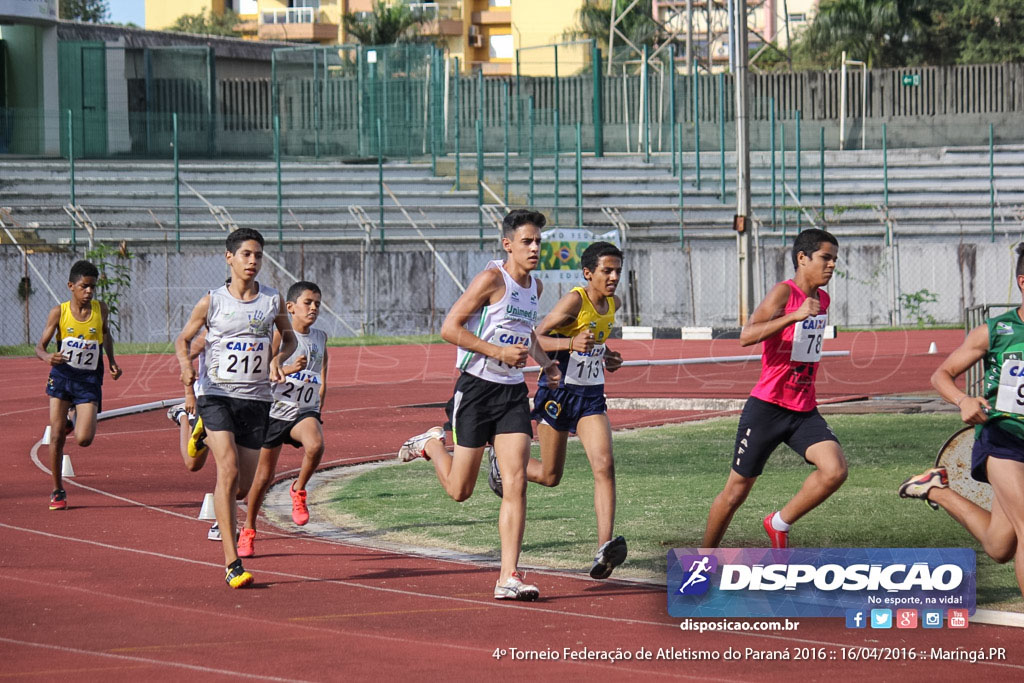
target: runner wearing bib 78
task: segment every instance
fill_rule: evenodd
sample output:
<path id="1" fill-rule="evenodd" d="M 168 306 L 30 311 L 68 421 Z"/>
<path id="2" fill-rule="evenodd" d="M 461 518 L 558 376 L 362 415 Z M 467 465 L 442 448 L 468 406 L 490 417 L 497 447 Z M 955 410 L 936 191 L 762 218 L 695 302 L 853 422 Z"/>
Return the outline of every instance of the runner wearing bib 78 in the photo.
<path id="1" fill-rule="evenodd" d="M 806 479 L 799 492 L 778 511 L 770 513 L 762 520 L 772 548 L 787 548 L 790 526 L 825 500 L 841 486 L 847 475 L 847 464 L 838 440 L 817 409 L 814 383 L 821 355 L 830 297 L 822 288 L 831 280 L 838 259 L 838 242 L 834 236 L 824 230 L 808 229 L 799 234 L 792 247 L 792 258 L 796 273 L 793 279 L 776 284 L 746 322 L 740 334 L 741 344 L 746 347 L 763 341 L 761 376 L 745 405 L 739 421 L 730 474 L 723 490 L 712 503 L 701 547 L 718 547 L 736 510 L 742 505 L 773 451 L 784 442 L 816 468 Z"/>

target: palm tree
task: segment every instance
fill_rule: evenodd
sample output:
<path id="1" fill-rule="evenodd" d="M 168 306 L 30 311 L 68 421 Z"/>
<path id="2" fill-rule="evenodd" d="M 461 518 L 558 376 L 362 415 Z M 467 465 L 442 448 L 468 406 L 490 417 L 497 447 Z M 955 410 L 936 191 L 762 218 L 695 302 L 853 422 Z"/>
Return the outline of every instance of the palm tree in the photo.
<path id="1" fill-rule="evenodd" d="M 927 3 L 922 0 L 823 0 L 813 22 L 801 40 L 802 47 L 829 64 L 837 64 L 843 51 L 847 52 L 849 58 L 864 61 L 869 67 L 901 65 L 914 60 L 913 55 L 918 54 L 925 30 L 930 21 L 930 11 Z"/>
<path id="2" fill-rule="evenodd" d="M 616 17 L 631 4 L 633 0 L 587 0 L 577 12 L 577 27 L 563 33 L 564 40 L 581 40 L 594 39 L 602 50 L 607 54 L 609 42 L 612 2 L 616 3 Z M 615 27 L 638 49 L 644 44 L 653 45 L 658 34 L 659 26 L 652 18 L 652 0 L 640 0 Z M 620 35 L 616 34 L 614 38 L 615 61 L 640 58 Z"/>
<path id="3" fill-rule="evenodd" d="M 404 0 L 399 0 L 390 5 L 382 0 L 378 0 L 374 4 L 372 12 L 365 18 L 358 17 L 354 12 L 344 15 L 343 20 L 346 31 L 364 45 L 384 45 L 403 42 L 411 42 L 416 39 L 418 27 L 424 20 L 424 16 L 412 10 Z"/>

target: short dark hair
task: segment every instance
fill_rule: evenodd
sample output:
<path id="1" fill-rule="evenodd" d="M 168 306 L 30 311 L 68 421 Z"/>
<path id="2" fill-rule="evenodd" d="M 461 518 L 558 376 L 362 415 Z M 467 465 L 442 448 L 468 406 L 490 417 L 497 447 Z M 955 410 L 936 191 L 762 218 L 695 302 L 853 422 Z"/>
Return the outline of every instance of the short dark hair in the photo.
<path id="1" fill-rule="evenodd" d="M 234 253 L 243 242 L 252 240 L 258 242 L 261 247 L 265 247 L 265 240 L 260 232 L 251 228 L 238 228 L 230 233 L 227 238 L 225 246 L 227 252 Z"/>
<path id="2" fill-rule="evenodd" d="M 300 295 L 307 290 L 322 296 L 322 293 L 319 287 L 314 283 L 308 281 L 300 280 L 291 285 L 287 292 L 286 301 L 291 302 L 297 302 Z"/>
<path id="3" fill-rule="evenodd" d="M 814 228 L 801 231 L 794 242 L 792 250 L 792 260 L 794 268 L 798 268 L 798 253 L 802 252 L 809 256 L 819 249 L 821 244 L 826 242 L 834 245 L 838 247 L 838 241 L 836 237 L 827 231 Z"/>
<path id="4" fill-rule="evenodd" d="M 75 283 L 84 277 L 88 277 L 99 278 L 99 272 L 96 266 L 87 260 L 78 260 L 72 266 L 69 275 L 69 283 Z"/>
<path id="5" fill-rule="evenodd" d="M 603 241 L 599 241 L 591 244 L 585 249 L 581 256 L 581 264 L 583 268 L 593 272 L 597 267 L 601 258 L 605 256 L 619 257 L 620 261 L 623 257 L 622 251 L 612 243 Z"/>
<path id="6" fill-rule="evenodd" d="M 1018 276 L 1024 275 L 1024 242 L 1022 242 L 1017 245 L 1016 250 L 1018 256 L 1016 266 L 1015 275 Z"/>
<path id="7" fill-rule="evenodd" d="M 539 229 L 543 229 L 546 224 L 546 218 L 542 213 L 528 209 L 516 209 L 509 212 L 504 218 L 502 222 L 502 234 L 503 238 L 512 239 L 517 229 L 523 225 L 530 224 L 535 226 Z"/>

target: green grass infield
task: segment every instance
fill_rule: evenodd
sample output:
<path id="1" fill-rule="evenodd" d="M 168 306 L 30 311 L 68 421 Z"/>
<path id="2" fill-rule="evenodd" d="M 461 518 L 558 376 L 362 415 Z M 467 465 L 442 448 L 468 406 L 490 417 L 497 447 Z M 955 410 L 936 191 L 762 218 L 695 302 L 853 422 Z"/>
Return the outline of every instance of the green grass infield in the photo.
<path id="1" fill-rule="evenodd" d="M 837 493 L 794 525 L 790 538 L 795 547 L 968 547 L 978 551 L 978 603 L 990 608 L 1024 611 L 1011 564 L 997 565 L 982 552 L 978 543 L 943 511 L 934 511 L 922 501 L 900 499 L 895 491 L 904 479 L 931 466 L 943 441 L 961 425 L 955 414 L 877 414 L 828 416 L 849 460 L 849 478 Z M 709 506 L 726 480 L 738 418 L 724 419 L 616 433 L 614 440 L 618 497 L 615 533 L 627 537 L 630 556 L 615 576 L 664 581 L 667 550 L 676 547 L 699 547 Z M 369 531 L 376 537 L 397 542 L 485 554 L 497 559 L 498 540 L 496 522 L 500 500 L 487 488 L 485 459 L 472 498 L 457 504 L 444 494 L 429 462 L 419 460 L 404 465 L 386 466 L 340 480 L 329 494 L 331 513 L 337 525 Z M 597 545 L 593 503 L 593 478 L 581 444 L 574 438 L 569 443 L 565 473 L 558 488 L 530 484 L 522 564 L 567 569 L 588 570 Z M 775 452 L 745 504 L 736 514 L 722 544 L 726 547 L 766 547 L 762 519 L 768 512 L 778 509 L 796 492 L 812 468 L 785 445 Z"/>

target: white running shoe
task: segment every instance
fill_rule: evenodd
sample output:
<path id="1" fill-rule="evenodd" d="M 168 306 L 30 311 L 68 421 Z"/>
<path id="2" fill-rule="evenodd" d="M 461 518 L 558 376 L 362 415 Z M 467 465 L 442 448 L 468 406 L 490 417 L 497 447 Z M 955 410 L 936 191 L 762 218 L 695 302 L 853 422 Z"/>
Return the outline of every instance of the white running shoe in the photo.
<path id="1" fill-rule="evenodd" d="M 208 532 L 207 539 L 213 541 L 221 541 L 222 537 L 221 532 L 217 523 L 214 523 Z"/>
<path id="2" fill-rule="evenodd" d="M 443 427 L 438 426 L 432 428 L 426 432 L 413 437 L 407 440 L 401 447 L 397 455 L 397 459 L 401 462 L 409 462 L 418 458 L 430 459 L 425 450 L 426 444 L 432 439 L 438 439 L 443 445 L 445 442 L 445 433 Z"/>
<path id="3" fill-rule="evenodd" d="M 185 404 L 181 403 L 169 408 L 167 412 L 167 417 L 176 425 L 180 426 L 180 418 L 183 414 L 187 415 L 185 408 Z"/>
<path id="4" fill-rule="evenodd" d="M 523 583 L 523 576 L 519 572 L 515 572 L 502 584 L 496 584 L 494 591 L 494 598 L 498 600 L 508 600 L 531 601 L 537 600 L 539 596 L 539 591 L 536 586 Z"/>

